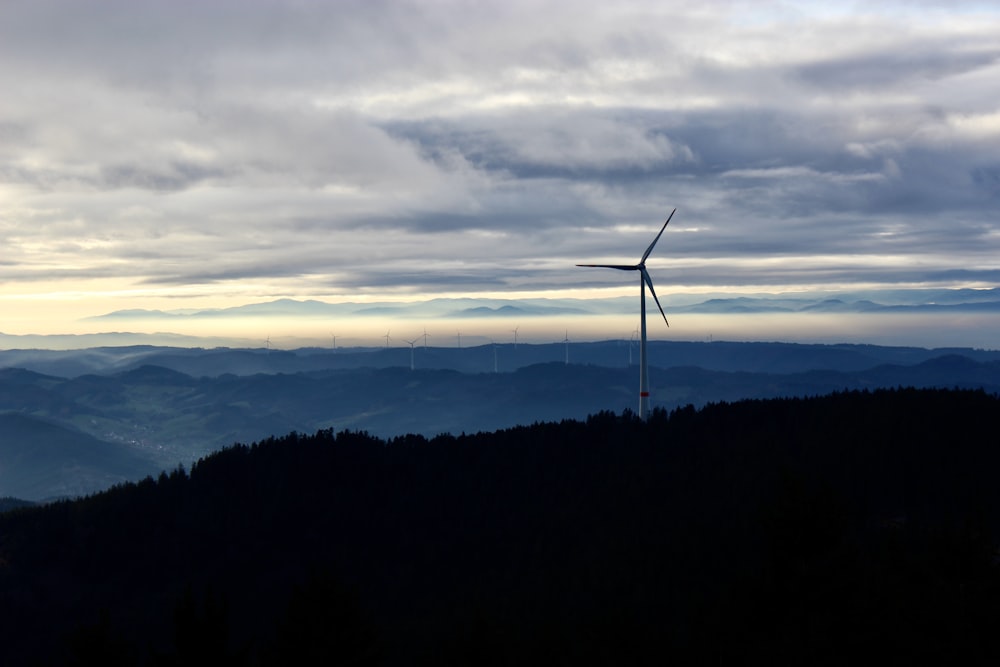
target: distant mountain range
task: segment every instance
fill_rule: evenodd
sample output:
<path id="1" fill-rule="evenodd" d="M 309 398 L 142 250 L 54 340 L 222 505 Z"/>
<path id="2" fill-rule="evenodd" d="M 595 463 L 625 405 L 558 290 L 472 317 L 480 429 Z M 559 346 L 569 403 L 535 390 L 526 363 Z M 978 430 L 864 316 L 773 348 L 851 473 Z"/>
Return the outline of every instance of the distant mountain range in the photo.
<path id="1" fill-rule="evenodd" d="M 162 366 L 195 377 L 310 372 L 347 369 L 409 367 L 411 359 L 410 347 L 301 348 L 294 350 L 248 348 L 135 345 L 99 347 L 77 350 L 20 349 L 0 350 L 0 368 L 20 368 L 67 379 L 86 374 L 114 374 L 146 365 Z M 912 365 L 946 355 L 960 355 L 979 362 L 1000 361 L 1000 351 L 965 348 L 928 348 L 855 344 L 809 344 L 766 342 L 726 342 L 649 341 L 650 365 L 665 368 L 693 366 L 720 372 L 791 373 L 822 369 L 857 372 L 883 364 Z M 575 365 L 593 365 L 620 368 L 638 365 L 638 341 L 612 340 L 604 341 L 514 345 L 510 343 L 462 347 L 416 346 L 412 352 L 416 370 L 453 370 L 465 373 L 509 372 L 534 364 L 566 361 L 567 357 Z"/>
<path id="2" fill-rule="evenodd" d="M 468 318 L 504 316 L 539 316 L 569 314 L 590 314 L 627 308 L 621 298 L 603 300 L 601 304 L 575 299 L 552 300 L 544 299 L 506 300 L 484 299 L 436 299 L 415 302 L 331 303 L 314 300 L 283 299 L 222 309 L 164 311 L 139 309 L 121 310 L 89 318 L 96 321 L 107 320 L 256 317 L 265 316 L 311 317 L 328 318 L 350 316 L 371 316 Z"/>
<path id="3" fill-rule="evenodd" d="M 572 314 L 620 314 L 633 312 L 636 304 L 631 296 L 601 299 L 524 299 L 514 300 L 477 298 L 455 299 L 436 299 L 415 302 L 343 303 L 286 299 L 222 309 L 161 311 L 157 310 L 121 310 L 89 318 L 99 320 L 257 317 L 278 315 L 300 317 L 384 316 L 423 318 L 469 318 L 507 316 L 546 316 Z M 886 312 L 947 311 L 1000 312 L 1000 289 L 934 290 L 882 290 L 853 293 L 758 294 L 745 296 L 705 295 L 671 295 L 662 299 L 672 312 L 685 313 L 842 312 Z"/>
<path id="4" fill-rule="evenodd" d="M 310 433 L 320 429 L 363 430 L 386 438 L 404 434 L 474 433 L 533 423 L 583 417 L 605 410 L 619 412 L 636 407 L 638 351 L 623 340 L 597 343 L 426 348 L 411 349 L 391 348 L 273 350 L 168 348 L 143 346 L 66 351 L 0 351 L 0 497 L 14 495 L 31 500 L 93 492 L 122 480 L 185 464 L 235 442 L 247 443 L 293 431 Z M 652 343 L 650 347 L 652 405 L 666 409 L 749 398 L 823 395 L 838 390 L 904 386 L 980 388 L 1000 393 L 1000 351 L 839 345 L 801 345 L 778 343 Z"/>
<path id="5" fill-rule="evenodd" d="M 634 296 L 590 299 L 544 299 L 443 298 L 410 302 L 351 302 L 331 303 L 315 300 L 283 299 L 228 308 L 160 310 L 140 309 L 119 310 L 87 318 L 79 325 L 86 329 L 102 326 L 103 331 L 77 334 L 12 334 L 0 332 L 0 349 L 72 349 L 144 345 L 184 347 L 258 347 L 275 334 L 275 347 L 288 348 L 322 344 L 332 328 L 342 342 L 366 343 L 380 338 L 367 328 L 376 323 L 379 328 L 392 321 L 414 333 L 435 323 L 449 331 L 477 329 L 476 333 L 462 339 L 473 345 L 510 333 L 515 323 L 524 325 L 535 341 L 562 338 L 564 326 L 581 337 L 613 336 L 623 322 L 634 323 L 636 305 Z M 803 331 L 801 340 L 826 341 L 835 338 L 884 342 L 894 340 L 927 347 L 953 345 L 997 348 L 997 339 L 990 333 L 1000 327 L 1000 289 L 925 289 L 852 292 L 672 294 L 660 295 L 668 316 L 691 314 L 683 335 L 689 338 L 714 334 L 730 340 L 787 340 L 790 332 Z M 831 336 L 806 319 L 813 315 L 850 315 L 838 321 L 841 327 Z M 898 315 L 912 316 L 907 323 Z"/>
<path id="6" fill-rule="evenodd" d="M 802 300 L 739 297 L 724 299 L 712 299 L 696 304 L 673 308 L 674 313 L 706 313 L 729 314 L 752 313 L 794 313 L 817 312 L 844 313 L 926 312 L 981 312 L 1000 313 L 1000 299 L 987 301 L 966 301 L 954 303 L 938 303 L 882 304 L 866 299 L 847 301 L 842 299 Z"/>

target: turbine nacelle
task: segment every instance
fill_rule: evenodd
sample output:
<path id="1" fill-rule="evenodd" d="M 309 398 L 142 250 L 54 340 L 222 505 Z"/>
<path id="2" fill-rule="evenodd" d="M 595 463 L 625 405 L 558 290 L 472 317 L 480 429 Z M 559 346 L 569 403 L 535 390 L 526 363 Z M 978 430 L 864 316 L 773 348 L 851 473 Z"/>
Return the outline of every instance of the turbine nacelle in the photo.
<path id="1" fill-rule="evenodd" d="M 657 296 L 651 279 L 645 266 L 645 262 L 662 235 L 677 209 L 675 208 L 668 217 L 658 234 L 647 248 L 638 264 L 632 265 L 588 264 L 576 264 L 580 267 L 601 268 L 607 268 L 625 271 L 639 271 L 641 275 L 641 280 L 644 285 L 648 287 L 665 322 L 669 328 L 669 323 Z"/>

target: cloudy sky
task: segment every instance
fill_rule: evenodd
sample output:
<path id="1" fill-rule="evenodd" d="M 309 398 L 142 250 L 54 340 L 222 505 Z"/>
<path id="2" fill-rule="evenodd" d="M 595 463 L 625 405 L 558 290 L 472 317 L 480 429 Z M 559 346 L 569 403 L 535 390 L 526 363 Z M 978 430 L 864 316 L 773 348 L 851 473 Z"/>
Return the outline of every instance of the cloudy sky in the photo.
<path id="1" fill-rule="evenodd" d="M 320 1 L 0 0 L 0 332 L 65 333 L 94 329 L 80 318 L 123 308 L 177 309 L 232 306 L 284 297 L 330 301 L 405 300 L 444 296 L 610 296 L 635 293 L 632 279 L 617 272 L 575 269 L 577 262 L 635 262 L 673 207 L 679 209 L 648 264 L 661 296 L 713 292 L 739 293 L 903 287 L 997 287 L 1000 283 L 1000 10 L 993 2 L 580 2 Z"/>

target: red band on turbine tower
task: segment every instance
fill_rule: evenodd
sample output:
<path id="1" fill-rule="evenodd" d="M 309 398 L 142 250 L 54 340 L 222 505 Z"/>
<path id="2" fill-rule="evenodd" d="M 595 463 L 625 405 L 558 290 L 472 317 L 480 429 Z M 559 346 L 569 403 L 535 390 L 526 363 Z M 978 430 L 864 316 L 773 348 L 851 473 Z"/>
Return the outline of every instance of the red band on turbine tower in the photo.
<path id="1" fill-rule="evenodd" d="M 640 396 L 643 397 L 649 397 L 649 392 L 640 392 Z"/>

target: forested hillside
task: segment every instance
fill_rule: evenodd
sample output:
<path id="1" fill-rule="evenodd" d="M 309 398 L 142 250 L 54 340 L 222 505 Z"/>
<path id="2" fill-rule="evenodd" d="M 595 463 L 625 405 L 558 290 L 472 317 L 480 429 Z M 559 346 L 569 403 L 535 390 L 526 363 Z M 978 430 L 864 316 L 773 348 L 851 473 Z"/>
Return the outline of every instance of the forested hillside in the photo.
<path id="1" fill-rule="evenodd" d="M 849 662 L 995 664 L 1000 657 L 1000 577 L 996 550 L 1000 527 L 1000 456 L 995 429 L 1000 399 L 983 391 L 909 390 L 837 393 L 821 398 L 745 401 L 655 412 L 648 422 L 606 412 L 585 420 L 544 423 L 476 435 L 379 439 L 359 432 L 292 434 L 211 454 L 192 467 L 79 500 L 0 513 L 0 638 L 5 664 L 281 665 L 294 664 L 478 665 L 483 664 L 844 664 Z"/>

